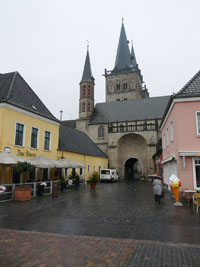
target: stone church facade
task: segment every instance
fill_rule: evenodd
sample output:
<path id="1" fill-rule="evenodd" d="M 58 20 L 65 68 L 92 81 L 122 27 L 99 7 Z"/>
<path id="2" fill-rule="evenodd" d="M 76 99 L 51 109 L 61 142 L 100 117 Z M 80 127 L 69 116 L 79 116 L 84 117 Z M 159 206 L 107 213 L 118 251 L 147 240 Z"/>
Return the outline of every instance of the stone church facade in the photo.
<path id="1" fill-rule="evenodd" d="M 87 51 L 83 74 L 80 84 L 79 117 L 76 121 L 76 129 L 85 132 L 99 147 L 109 158 L 109 164 L 110 168 L 116 168 L 119 172 L 121 177 L 130 178 L 137 178 L 143 175 L 146 176 L 154 171 L 153 161 L 152 157 L 156 152 L 156 146 L 160 139 L 159 125 L 170 96 L 150 97 L 147 89 L 143 84 L 143 78 L 137 63 L 133 47 L 133 43 L 130 51 L 123 22 L 122 23 L 114 69 L 110 71 L 105 70 L 104 74 L 106 81 L 105 91 L 106 93 L 106 103 L 98 103 L 94 106 L 94 99 L 95 81 L 91 69 L 89 51 Z"/>

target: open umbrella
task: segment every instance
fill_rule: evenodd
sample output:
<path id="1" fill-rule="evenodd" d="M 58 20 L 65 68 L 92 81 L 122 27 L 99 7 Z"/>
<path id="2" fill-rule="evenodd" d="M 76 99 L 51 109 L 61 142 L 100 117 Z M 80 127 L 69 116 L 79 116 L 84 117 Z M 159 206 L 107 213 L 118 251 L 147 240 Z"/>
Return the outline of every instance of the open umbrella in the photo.
<path id="1" fill-rule="evenodd" d="M 154 174 L 150 174 L 149 176 L 148 174 L 148 178 L 152 178 L 153 179 L 157 178 L 158 179 L 162 179 L 162 177 L 158 175 Z"/>
<path id="2" fill-rule="evenodd" d="M 11 154 L 7 152 L 0 152 L 0 165 L 1 165 L 3 169 L 2 176 L 2 185 L 4 182 L 5 172 L 5 168 L 8 167 L 12 167 L 12 166 L 17 164 L 19 162 L 24 162 L 28 160 L 19 157 L 15 155 Z"/>
<path id="3" fill-rule="evenodd" d="M 56 161 L 44 156 L 41 155 L 30 159 L 30 163 L 34 166 L 38 168 L 52 168 L 56 167 Z"/>
<path id="4" fill-rule="evenodd" d="M 60 168 L 85 168 L 87 167 L 83 164 L 72 160 L 67 158 L 63 158 L 65 159 L 58 160 L 57 163 L 57 167 Z"/>

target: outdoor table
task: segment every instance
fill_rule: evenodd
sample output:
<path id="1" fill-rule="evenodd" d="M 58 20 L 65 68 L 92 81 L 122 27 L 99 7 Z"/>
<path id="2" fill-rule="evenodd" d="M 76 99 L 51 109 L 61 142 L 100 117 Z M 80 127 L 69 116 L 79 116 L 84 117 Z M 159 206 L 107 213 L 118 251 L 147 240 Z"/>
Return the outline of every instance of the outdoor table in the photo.
<path id="1" fill-rule="evenodd" d="M 184 190 L 183 191 L 185 196 L 188 201 L 188 207 L 189 205 L 190 200 L 192 200 L 194 193 L 198 192 L 197 191 L 192 189 L 186 189 Z"/>

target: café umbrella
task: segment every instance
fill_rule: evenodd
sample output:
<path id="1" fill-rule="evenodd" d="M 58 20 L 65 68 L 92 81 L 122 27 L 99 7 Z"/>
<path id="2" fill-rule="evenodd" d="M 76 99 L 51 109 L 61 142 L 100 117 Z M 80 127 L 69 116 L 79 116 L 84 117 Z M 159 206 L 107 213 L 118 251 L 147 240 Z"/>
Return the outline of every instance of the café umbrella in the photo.
<path id="1" fill-rule="evenodd" d="M 60 168 L 85 168 L 87 167 L 83 164 L 76 161 L 70 160 L 72 159 L 65 158 L 57 161 L 57 166 L 55 167 Z"/>
<path id="2" fill-rule="evenodd" d="M 11 166 L 17 165 L 18 162 L 24 162 L 28 160 L 26 160 L 21 158 L 15 155 L 11 154 L 7 152 L 0 152 L 0 165 L 1 165 L 3 170 L 2 171 L 2 185 L 4 182 L 5 172 L 5 168 L 8 167 L 13 167 Z"/>
<path id="3" fill-rule="evenodd" d="M 55 168 L 56 166 L 56 161 L 42 155 L 35 157 L 30 159 L 30 163 L 34 166 L 38 168 Z"/>

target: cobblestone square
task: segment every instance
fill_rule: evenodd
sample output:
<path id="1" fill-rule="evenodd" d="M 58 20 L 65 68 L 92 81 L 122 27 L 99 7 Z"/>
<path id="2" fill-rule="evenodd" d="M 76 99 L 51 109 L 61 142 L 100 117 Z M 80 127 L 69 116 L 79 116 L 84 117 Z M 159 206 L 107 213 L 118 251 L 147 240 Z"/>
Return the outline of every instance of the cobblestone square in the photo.
<path id="1" fill-rule="evenodd" d="M 9 202 L 0 204 L 1 252 L 0 259 L 4 266 L 183 266 L 199 266 L 200 238 L 200 225 L 199 214 L 195 214 L 190 207 L 177 208 L 172 205 L 174 200 L 167 191 L 160 207 L 155 205 L 151 183 L 142 181 L 133 183 L 123 182 L 110 184 L 106 183 L 99 184 L 94 192 L 87 188 L 82 190 L 60 194 L 57 199 L 49 197 L 34 198 L 29 202 Z"/>

